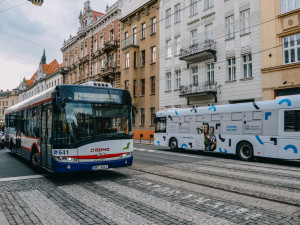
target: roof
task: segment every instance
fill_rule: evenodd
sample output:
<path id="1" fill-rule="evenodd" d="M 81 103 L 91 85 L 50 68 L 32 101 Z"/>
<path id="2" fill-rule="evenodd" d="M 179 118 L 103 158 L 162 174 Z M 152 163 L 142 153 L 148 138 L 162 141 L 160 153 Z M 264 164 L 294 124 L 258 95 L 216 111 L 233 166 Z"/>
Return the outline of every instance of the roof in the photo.
<path id="1" fill-rule="evenodd" d="M 103 13 L 101 13 L 96 11 L 92 11 L 93 21 L 95 22 L 105 14 Z M 99 17 L 98 19 L 96 18 Z"/>
<path id="2" fill-rule="evenodd" d="M 42 67 L 43 67 L 43 71 L 45 72 L 47 76 L 50 75 L 58 70 L 59 65 L 60 66 L 56 59 L 54 59 L 51 63 L 47 64 L 43 64 Z M 26 80 L 26 86 L 28 87 L 32 85 L 33 85 L 36 75 L 37 72 L 35 72 L 35 74 L 28 80 Z"/>
<path id="3" fill-rule="evenodd" d="M 12 91 L 8 91 L 4 92 L 0 92 L 0 98 L 5 98 L 11 95 Z"/>

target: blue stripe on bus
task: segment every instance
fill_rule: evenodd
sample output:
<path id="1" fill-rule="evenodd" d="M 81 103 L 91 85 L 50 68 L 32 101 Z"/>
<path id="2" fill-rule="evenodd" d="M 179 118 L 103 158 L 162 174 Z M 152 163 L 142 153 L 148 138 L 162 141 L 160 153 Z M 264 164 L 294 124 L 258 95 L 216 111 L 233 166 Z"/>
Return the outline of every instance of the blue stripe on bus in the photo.
<path id="1" fill-rule="evenodd" d="M 296 146 L 292 145 L 287 145 L 284 149 L 284 150 L 288 151 L 286 150 L 292 149 L 296 155 L 298 152 L 298 150 Z"/>
<path id="2" fill-rule="evenodd" d="M 277 104 L 282 105 L 283 103 L 287 103 L 288 106 L 292 106 L 291 100 L 287 99 L 284 99 L 282 100 Z"/>
<path id="3" fill-rule="evenodd" d="M 256 137 L 256 138 L 261 145 L 264 145 L 264 143 L 257 134 Z"/>

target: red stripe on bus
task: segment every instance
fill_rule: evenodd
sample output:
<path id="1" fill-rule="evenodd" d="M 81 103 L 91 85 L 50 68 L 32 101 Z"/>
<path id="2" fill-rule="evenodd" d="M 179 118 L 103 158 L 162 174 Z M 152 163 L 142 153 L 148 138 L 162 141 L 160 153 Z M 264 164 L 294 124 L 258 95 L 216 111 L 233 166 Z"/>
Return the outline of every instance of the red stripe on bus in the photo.
<path id="1" fill-rule="evenodd" d="M 123 152 L 125 153 L 110 154 L 101 156 L 93 155 L 76 156 L 65 156 L 68 157 L 80 159 L 93 159 L 106 158 L 110 158 L 117 157 L 124 154 L 129 153 L 127 152 Z"/>

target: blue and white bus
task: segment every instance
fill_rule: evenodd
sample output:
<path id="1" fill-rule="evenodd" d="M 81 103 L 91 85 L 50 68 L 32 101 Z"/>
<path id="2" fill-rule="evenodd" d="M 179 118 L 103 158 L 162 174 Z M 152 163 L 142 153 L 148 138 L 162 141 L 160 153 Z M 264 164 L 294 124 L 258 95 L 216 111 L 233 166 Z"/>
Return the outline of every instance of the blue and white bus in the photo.
<path id="1" fill-rule="evenodd" d="M 30 161 L 34 167 L 41 167 L 53 173 L 61 173 L 88 170 L 96 170 L 120 167 L 131 166 L 133 158 L 133 141 L 131 116 L 132 110 L 132 102 L 130 94 L 127 90 L 112 88 L 110 84 L 98 82 L 89 82 L 83 85 L 60 85 L 47 90 L 32 97 L 9 108 L 5 112 L 5 137 L 6 145 L 11 151 L 12 155 L 18 155 Z"/>
<path id="2" fill-rule="evenodd" d="M 245 103 L 204 107 L 197 107 L 181 109 L 170 109 L 157 112 L 155 120 L 156 124 L 155 137 L 155 144 L 161 146 L 168 146 L 174 150 L 180 149 L 199 150 L 229 154 L 237 154 L 241 160 L 247 161 L 257 157 L 264 157 L 286 159 L 300 159 L 300 95 L 278 97 L 274 100 L 249 103 Z"/>

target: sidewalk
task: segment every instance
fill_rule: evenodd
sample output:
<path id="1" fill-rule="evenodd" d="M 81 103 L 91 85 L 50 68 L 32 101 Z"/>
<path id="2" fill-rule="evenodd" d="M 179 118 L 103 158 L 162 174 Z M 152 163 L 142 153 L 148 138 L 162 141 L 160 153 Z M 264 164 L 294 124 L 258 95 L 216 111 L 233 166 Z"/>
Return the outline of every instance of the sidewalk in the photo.
<path id="1" fill-rule="evenodd" d="M 154 140 L 149 141 L 151 140 L 138 140 L 134 139 L 133 142 L 135 144 L 139 144 L 150 145 L 154 145 Z"/>

